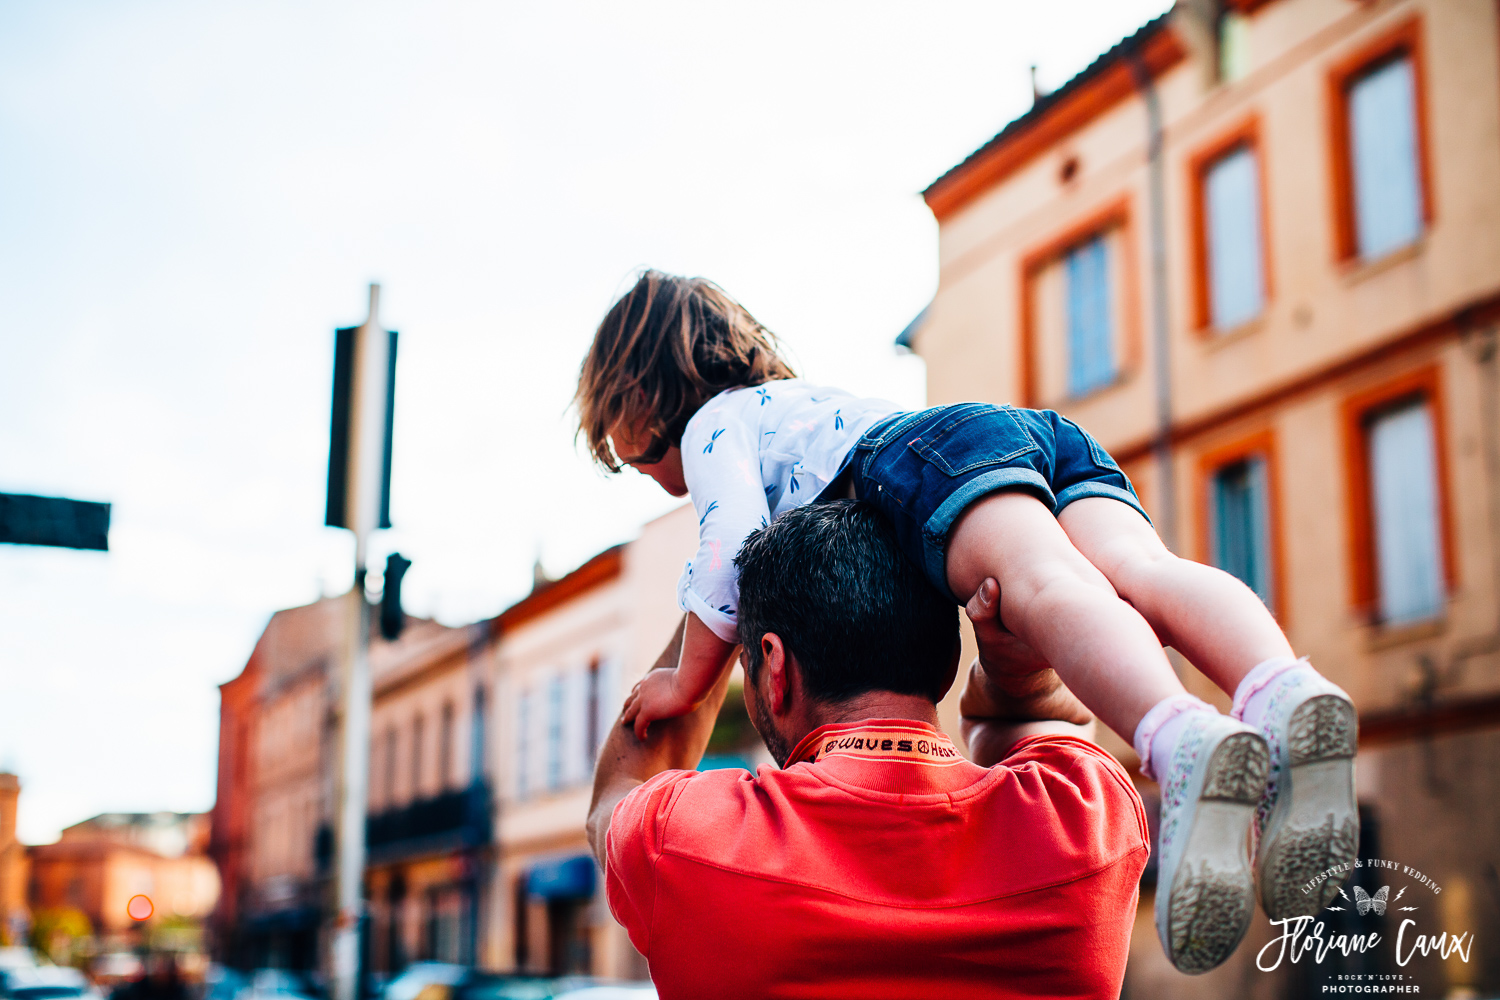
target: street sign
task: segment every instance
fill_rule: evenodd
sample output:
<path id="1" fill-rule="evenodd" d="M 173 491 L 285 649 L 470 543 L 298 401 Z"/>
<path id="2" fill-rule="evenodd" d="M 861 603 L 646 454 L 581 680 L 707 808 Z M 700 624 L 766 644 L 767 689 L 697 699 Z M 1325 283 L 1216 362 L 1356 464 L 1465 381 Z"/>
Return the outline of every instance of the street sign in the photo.
<path id="1" fill-rule="evenodd" d="M 398 332 L 379 329 L 377 320 L 378 286 L 371 286 L 371 316 L 363 326 L 336 329 L 327 500 L 325 525 L 350 529 L 363 539 L 374 529 L 391 527 L 389 508 L 396 364 Z"/>
<path id="2" fill-rule="evenodd" d="M 0 493 L 0 543 L 71 548 L 89 550 L 108 551 L 108 535 L 111 507 L 110 503 L 83 501 L 53 497 Z"/>

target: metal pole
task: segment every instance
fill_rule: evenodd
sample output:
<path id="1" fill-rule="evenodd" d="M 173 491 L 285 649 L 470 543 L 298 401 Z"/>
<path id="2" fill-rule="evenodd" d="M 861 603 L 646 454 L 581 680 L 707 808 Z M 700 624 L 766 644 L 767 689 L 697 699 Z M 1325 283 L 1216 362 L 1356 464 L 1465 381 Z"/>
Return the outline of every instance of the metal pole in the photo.
<path id="1" fill-rule="evenodd" d="M 368 792 L 368 766 L 372 688 L 369 664 L 369 641 L 371 626 L 371 608 L 365 596 L 366 568 L 360 563 L 355 570 L 355 584 L 347 596 L 346 622 L 349 626 L 341 682 L 342 696 L 337 861 L 337 911 L 333 944 L 334 1000 L 358 1000 L 359 930 L 363 911 L 362 890 L 365 855 L 365 821 Z"/>
<path id="2" fill-rule="evenodd" d="M 1135 52 L 1130 54 L 1130 63 L 1147 115 L 1148 199 L 1152 317 L 1153 372 L 1155 388 L 1156 431 L 1153 447 L 1157 477 L 1156 492 L 1160 495 L 1153 512 L 1158 532 L 1169 549 L 1177 547 L 1177 503 L 1171 433 L 1173 414 L 1165 208 L 1164 130 L 1159 96 L 1149 69 Z"/>
<path id="3" fill-rule="evenodd" d="M 356 542 L 354 584 L 348 596 L 346 649 L 341 676 L 341 719 L 335 875 L 336 879 L 336 912 L 332 939 L 333 1000 L 359 1000 L 360 934 L 364 914 L 363 879 L 366 857 L 365 824 L 367 812 L 372 690 L 369 657 L 372 614 L 365 592 L 368 538 L 381 521 L 382 477 L 386 465 L 385 444 L 389 402 L 390 340 L 378 323 L 379 285 L 370 285 L 369 319 L 356 331 L 349 436 L 350 466 L 348 480 L 350 487 L 347 525 L 354 533 Z"/>

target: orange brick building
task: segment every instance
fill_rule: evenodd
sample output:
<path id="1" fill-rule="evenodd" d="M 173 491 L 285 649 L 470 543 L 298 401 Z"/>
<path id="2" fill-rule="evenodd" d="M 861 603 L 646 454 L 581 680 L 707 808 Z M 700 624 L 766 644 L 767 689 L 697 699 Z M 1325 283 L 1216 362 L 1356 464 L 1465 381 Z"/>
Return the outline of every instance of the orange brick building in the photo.
<path id="1" fill-rule="evenodd" d="M 1150 885 L 1146 886 L 1126 991 L 1135 996 L 1313 996 L 1342 976 L 1398 975 L 1428 996 L 1500 993 L 1500 490 L 1500 8 L 1493 0 L 1184 0 L 1037 104 L 924 192 L 939 225 L 940 286 L 926 314 L 902 338 L 927 361 L 930 403 L 979 399 L 1058 409 L 1093 432 L 1129 472 L 1159 528 L 1176 550 L 1241 576 L 1273 609 L 1299 651 L 1354 696 L 1362 718 L 1358 777 L 1364 827 L 1360 855 L 1399 863 L 1353 880 L 1406 895 L 1390 913 L 1327 912 L 1326 933 L 1379 931 L 1388 943 L 1373 953 L 1257 970 L 1255 952 L 1274 932 L 1262 915 L 1230 964 L 1194 980 L 1167 968 L 1150 924 Z M 1396 963 L 1389 947 L 1405 919 L 1423 933 L 1471 933 L 1472 955 Z M 1227 706 L 1227 699 L 1179 659 L 1190 688 Z"/>
<path id="2" fill-rule="evenodd" d="M 137 924 L 126 911 L 129 898 L 140 893 L 151 899 L 155 911 L 146 923 L 152 926 L 172 917 L 192 921 L 206 919 L 218 900 L 220 884 L 215 864 L 205 855 L 209 823 L 206 814 L 148 813 L 144 814 L 103 814 L 64 829 L 58 842 L 30 847 L 29 905 L 34 914 L 66 908 L 78 909 L 88 917 L 100 945 L 133 943 L 130 936 Z"/>

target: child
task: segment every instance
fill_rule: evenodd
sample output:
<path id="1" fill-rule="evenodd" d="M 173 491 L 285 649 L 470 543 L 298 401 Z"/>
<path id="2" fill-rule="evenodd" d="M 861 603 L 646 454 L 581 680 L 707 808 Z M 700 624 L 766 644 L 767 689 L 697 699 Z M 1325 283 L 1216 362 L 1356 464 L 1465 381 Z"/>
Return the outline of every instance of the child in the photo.
<path id="1" fill-rule="evenodd" d="M 1002 624 L 1040 654 L 1093 712 L 1135 745 L 1143 773 L 1162 784 L 1155 924 L 1167 955 L 1184 972 L 1204 972 L 1228 958 L 1249 926 L 1256 877 L 1264 909 L 1272 919 L 1315 914 L 1331 901 L 1338 880 L 1328 879 L 1309 895 L 1301 890 L 1313 877 L 1354 858 L 1358 830 L 1353 788 L 1355 712 L 1348 696 L 1295 656 L 1275 621 L 1254 593 L 1226 572 L 1172 556 L 1157 537 L 1129 482 L 1103 448 L 1075 424 L 1056 413 L 969 402 L 913 412 L 801 381 L 778 354 L 774 337 L 712 282 L 648 272 L 607 312 L 583 365 L 577 395 L 581 428 L 598 462 L 613 472 L 631 464 L 676 496 L 692 495 L 701 541 L 677 588 L 687 625 L 677 668 L 650 672 L 627 699 L 623 718 L 643 740 L 650 722 L 687 713 L 713 688 L 737 642 L 735 556 L 746 535 L 783 511 L 818 498 L 850 495 L 873 504 L 892 522 L 903 548 L 940 591 L 962 604 L 989 578 L 998 581 Z M 1174 647 L 1235 698 L 1230 718 L 1185 692 L 1161 647 Z M 1252 824 L 1258 836 L 1253 864 L 1245 847 Z"/>

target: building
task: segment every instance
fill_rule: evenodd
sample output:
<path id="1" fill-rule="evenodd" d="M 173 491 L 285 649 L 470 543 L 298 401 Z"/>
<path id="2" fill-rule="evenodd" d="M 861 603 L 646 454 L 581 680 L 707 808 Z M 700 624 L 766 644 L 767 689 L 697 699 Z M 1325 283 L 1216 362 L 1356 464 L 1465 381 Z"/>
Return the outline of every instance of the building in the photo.
<path id="1" fill-rule="evenodd" d="M 218 900 L 220 884 L 215 864 L 206 855 L 209 821 L 205 814 L 161 813 L 105 813 L 64 829 L 58 842 L 30 847 L 29 907 L 39 920 L 44 914 L 72 908 L 86 915 L 98 946 L 139 944 L 133 935 L 139 924 L 127 911 L 127 904 L 134 895 L 146 895 L 152 902 L 152 914 L 144 923 L 150 929 L 172 922 L 190 929 L 209 916 Z M 179 947 L 197 948 L 196 934 L 177 941 Z"/>
<path id="2" fill-rule="evenodd" d="M 1398 915 L 1429 933 L 1472 933 L 1473 955 L 1393 963 L 1390 950 L 1258 971 L 1254 957 L 1273 929 L 1258 915 L 1249 942 L 1224 968 L 1191 980 L 1166 967 L 1150 923 L 1150 886 L 1145 887 L 1127 989 L 1136 996 L 1313 996 L 1336 975 L 1398 974 L 1425 994 L 1472 995 L 1500 990 L 1500 729 L 1500 360 L 1500 8 L 1491 0 L 1182 0 L 1021 116 L 923 192 L 939 226 L 940 282 L 933 303 L 901 339 L 926 359 L 930 402 L 981 399 L 1057 409 L 1095 433 L 1133 478 L 1159 529 L 1177 551 L 1223 567 L 1244 579 L 1273 609 L 1299 651 L 1353 695 L 1361 716 L 1362 857 L 1397 861 L 1398 873 L 1371 872 L 1368 890 L 1397 881 L 1418 909 L 1387 914 L 1326 913 L 1329 931 L 1398 933 Z M 1183 662 L 1190 689 L 1227 707 L 1227 699 Z"/>
<path id="3" fill-rule="evenodd" d="M 557 581 L 539 577 L 531 593 L 492 619 L 456 629 L 410 618 L 398 641 L 371 638 L 373 696 L 367 836 L 368 964 L 375 973 L 395 973 L 418 959 L 471 963 L 490 969 L 644 978 L 646 965 L 609 913 L 584 831 L 595 756 L 631 684 L 655 662 L 680 620 L 674 584 L 698 537 L 692 508 L 685 505 L 645 526 L 638 540 L 606 550 Z M 210 850 L 222 873 L 224 891 L 214 918 L 217 951 L 231 965 L 319 968 L 330 888 L 332 794 L 337 750 L 336 667 L 348 601 L 336 598 L 274 614 L 241 675 L 221 686 L 220 771 Z M 734 691 L 723 708 L 705 766 L 751 766 L 769 761 Z M 957 721 L 951 698 L 944 716 Z"/>
<path id="4" fill-rule="evenodd" d="M 323 925 L 331 891 L 332 823 L 338 747 L 337 681 L 349 602 L 342 597 L 273 614 L 242 673 L 222 686 L 218 795 L 213 813 L 212 854 L 221 869 L 225 892 L 213 919 L 220 958 L 243 967 L 270 966 L 309 970 L 321 967 Z M 482 775 L 464 746 L 482 746 L 483 727 L 470 721 L 485 714 L 482 680 L 470 689 L 461 682 L 487 673 L 470 659 L 484 653 L 485 625 L 456 629 L 409 617 L 395 642 L 372 634 L 370 660 L 374 693 L 368 839 L 372 895 L 370 936 L 374 968 L 400 967 L 410 960 L 440 957 L 460 961 L 473 953 L 474 930 L 459 932 L 446 915 L 477 910 L 473 874 L 458 879 L 468 903 L 451 902 L 452 865 L 473 862 L 465 852 L 488 843 L 490 806 Z M 456 679 L 464 692 L 450 691 Z"/>
<path id="5" fill-rule="evenodd" d="M 371 655 L 373 690 L 367 843 L 367 890 L 370 901 L 370 967 L 383 972 L 396 971 L 415 959 L 474 964 L 486 932 L 483 905 L 492 885 L 494 805 L 487 767 L 494 669 L 493 623 L 483 621 L 464 628 L 447 628 L 432 622 L 411 622 L 395 643 L 382 643 Z"/>
<path id="6" fill-rule="evenodd" d="M 27 906 L 28 862 L 25 848 L 17 839 L 16 832 L 20 783 L 16 775 L 0 772 L 0 947 L 17 945 L 24 940 L 30 920 Z"/>

